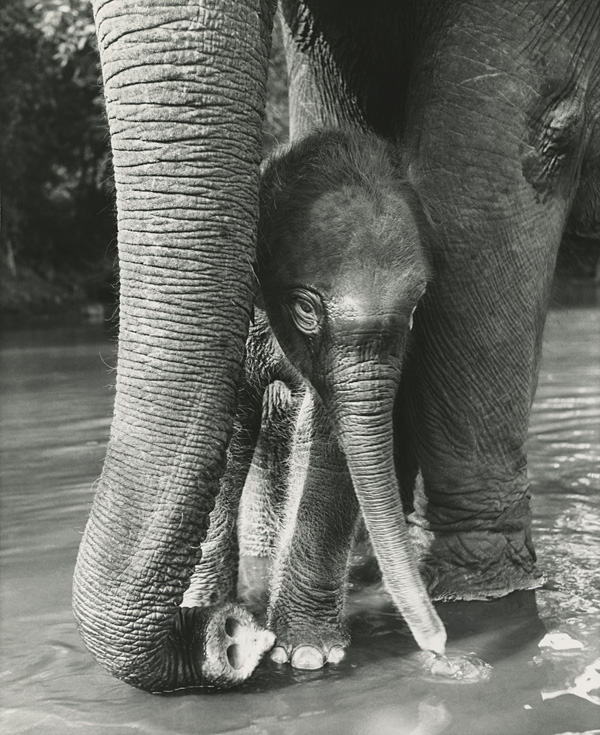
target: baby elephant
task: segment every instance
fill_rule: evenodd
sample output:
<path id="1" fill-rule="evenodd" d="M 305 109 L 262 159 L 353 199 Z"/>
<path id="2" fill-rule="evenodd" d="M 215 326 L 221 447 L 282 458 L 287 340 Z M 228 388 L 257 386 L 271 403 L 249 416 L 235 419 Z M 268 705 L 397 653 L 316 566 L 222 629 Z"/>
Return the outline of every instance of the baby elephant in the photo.
<path id="1" fill-rule="evenodd" d="M 344 586 L 349 553 L 360 507 L 389 593 L 421 648 L 443 654 L 447 637 L 420 577 L 410 542 L 395 467 L 394 406 L 414 313 L 430 275 L 427 259 L 428 220 L 417 194 L 387 144 L 371 134 L 319 131 L 267 161 L 261 184 L 257 272 L 262 304 L 278 343 L 289 362 L 303 378 L 306 389 L 297 417 L 289 461 L 289 496 L 273 569 L 268 625 L 278 638 L 271 658 L 302 668 L 315 668 L 340 659 L 348 642 L 343 621 Z"/>

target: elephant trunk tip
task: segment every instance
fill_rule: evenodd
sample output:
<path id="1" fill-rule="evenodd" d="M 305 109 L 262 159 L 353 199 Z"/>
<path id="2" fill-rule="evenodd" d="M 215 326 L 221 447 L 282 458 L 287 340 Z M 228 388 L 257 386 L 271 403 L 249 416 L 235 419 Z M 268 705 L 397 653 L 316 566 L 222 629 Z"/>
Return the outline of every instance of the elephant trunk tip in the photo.
<path id="1" fill-rule="evenodd" d="M 405 619 L 417 644 L 423 651 L 429 652 L 436 657 L 445 655 L 447 639 L 447 633 L 445 627 L 424 588 L 420 583 L 420 578 L 417 578 L 415 584 L 417 594 L 416 600 L 412 600 L 412 604 L 405 605 L 406 600 L 399 599 L 396 604 Z"/>
<path id="2" fill-rule="evenodd" d="M 445 654 L 447 638 L 446 630 L 442 622 L 438 618 L 434 629 L 423 633 L 419 631 L 413 631 L 413 635 L 417 643 L 422 650 L 427 651 L 439 656 L 443 656 Z"/>

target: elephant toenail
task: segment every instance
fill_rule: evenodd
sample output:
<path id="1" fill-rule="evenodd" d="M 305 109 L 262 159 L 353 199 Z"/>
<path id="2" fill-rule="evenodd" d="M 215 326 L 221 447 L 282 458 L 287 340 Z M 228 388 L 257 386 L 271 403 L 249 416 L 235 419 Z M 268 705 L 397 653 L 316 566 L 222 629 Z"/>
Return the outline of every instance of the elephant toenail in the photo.
<path id="1" fill-rule="evenodd" d="M 335 664 L 340 663 L 344 659 L 345 655 L 345 650 L 342 646 L 334 645 L 330 650 L 327 659 L 328 663 Z"/>
<path id="2" fill-rule="evenodd" d="M 270 652 L 270 657 L 273 662 L 279 664 L 284 664 L 288 662 L 288 655 L 285 649 L 281 646 L 277 646 Z"/>
<path id="3" fill-rule="evenodd" d="M 305 645 L 299 647 L 293 652 L 291 664 L 294 668 L 306 670 L 314 670 L 322 668 L 325 662 L 323 655 L 317 648 Z"/>

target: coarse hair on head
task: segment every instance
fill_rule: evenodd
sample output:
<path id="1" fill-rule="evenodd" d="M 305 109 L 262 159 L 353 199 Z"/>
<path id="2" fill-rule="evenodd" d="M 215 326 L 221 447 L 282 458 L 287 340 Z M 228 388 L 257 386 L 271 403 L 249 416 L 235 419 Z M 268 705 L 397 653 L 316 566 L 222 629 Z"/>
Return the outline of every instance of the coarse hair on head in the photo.
<path id="1" fill-rule="evenodd" d="M 258 253 L 259 269 L 262 258 L 268 258 L 272 247 L 283 234 L 299 232 L 313 203 L 325 194 L 347 188 L 360 188 L 371 200 L 375 206 L 383 206 L 383 201 L 391 192 L 403 198 L 409 206 L 424 240 L 429 227 L 427 217 L 415 188 L 406 178 L 406 173 L 401 167 L 399 154 L 395 146 L 369 132 L 340 129 L 320 129 L 298 141 L 280 147 L 264 162 L 261 177 L 259 201 Z"/>

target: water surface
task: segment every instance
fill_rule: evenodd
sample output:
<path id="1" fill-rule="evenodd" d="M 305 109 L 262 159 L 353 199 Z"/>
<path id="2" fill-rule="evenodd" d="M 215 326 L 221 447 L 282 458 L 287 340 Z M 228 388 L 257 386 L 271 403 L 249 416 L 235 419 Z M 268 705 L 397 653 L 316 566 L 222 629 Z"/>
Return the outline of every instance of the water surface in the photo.
<path id="1" fill-rule="evenodd" d="M 554 733 L 600 731 L 600 357 L 600 312 L 592 306 L 550 312 L 544 356 L 531 427 L 530 456 L 535 539 L 540 565 L 548 575 L 548 588 L 536 593 L 516 594 L 500 601 L 439 606 L 449 631 L 451 650 L 473 651 L 493 666 L 492 680 L 484 684 L 450 684 L 426 679 L 416 661 L 410 637 L 379 586 L 356 585 L 349 602 L 353 641 L 344 664 L 317 672 L 293 672 L 264 664 L 251 682 L 235 693 L 152 696 L 115 681 L 96 665 L 79 640 L 70 611 L 71 579 L 75 558 L 104 454 L 113 397 L 114 340 L 102 326 L 17 330 L 5 333 L 0 353 L 2 377 L 1 416 L 1 517 L 0 700 L 2 707 L 1 733 L 46 735 L 83 734 L 211 735 L 216 733 L 301 735 L 311 733 L 446 735 L 550 735 Z"/>

